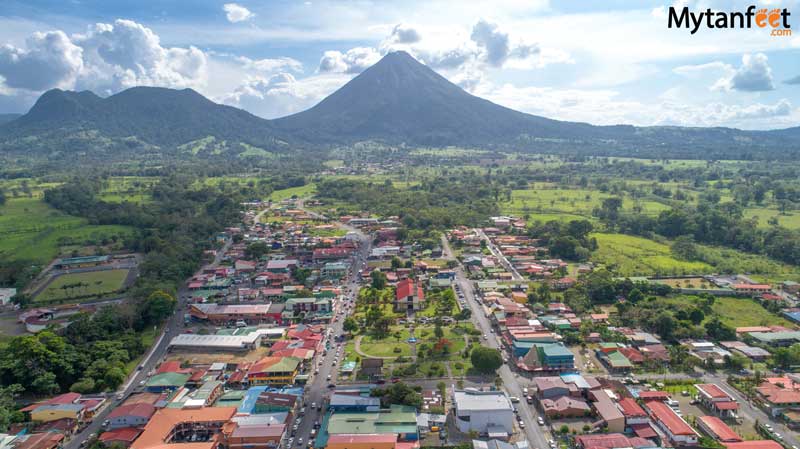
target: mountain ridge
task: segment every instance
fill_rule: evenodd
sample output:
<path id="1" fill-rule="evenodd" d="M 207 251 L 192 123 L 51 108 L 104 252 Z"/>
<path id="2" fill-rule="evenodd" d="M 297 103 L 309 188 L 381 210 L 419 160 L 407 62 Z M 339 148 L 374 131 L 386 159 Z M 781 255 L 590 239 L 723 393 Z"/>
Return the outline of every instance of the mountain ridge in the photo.
<path id="1" fill-rule="evenodd" d="M 287 152 L 293 149 L 327 148 L 367 141 L 374 141 L 395 146 L 464 146 L 512 150 L 636 156 L 657 154 L 666 149 L 681 157 L 730 157 L 772 151 L 777 148 L 791 150 L 794 158 L 800 145 L 800 127 L 766 131 L 750 131 L 721 127 L 639 127 L 625 124 L 604 126 L 550 119 L 514 110 L 470 94 L 404 52 L 394 52 L 388 54 L 310 109 L 269 121 L 234 107 L 215 103 L 192 89 L 174 89 L 142 86 L 130 88 L 105 98 L 88 91 L 75 92 L 56 89 L 45 92 L 26 114 L 0 125 L 0 149 L 12 150 L 24 146 L 29 149 L 32 141 L 44 149 L 60 145 L 60 140 L 71 139 L 91 151 L 93 142 L 103 139 L 107 146 L 124 148 L 141 145 L 168 150 L 211 135 L 220 142 L 246 144 L 270 151 Z"/>

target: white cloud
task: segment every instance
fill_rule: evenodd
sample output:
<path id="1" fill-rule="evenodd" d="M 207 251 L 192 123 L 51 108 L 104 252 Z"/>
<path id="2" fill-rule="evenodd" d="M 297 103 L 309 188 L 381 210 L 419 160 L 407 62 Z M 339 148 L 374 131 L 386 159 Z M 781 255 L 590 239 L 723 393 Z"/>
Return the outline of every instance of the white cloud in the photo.
<path id="1" fill-rule="evenodd" d="M 731 75 L 722 78 L 716 83 L 715 87 L 725 90 L 734 90 L 750 92 L 767 91 L 774 90 L 775 86 L 771 69 L 768 64 L 768 59 L 766 55 L 762 53 L 746 54 L 742 57 L 742 64 L 739 68 L 735 69 Z"/>
<path id="2" fill-rule="evenodd" d="M 243 64 L 243 68 L 266 73 L 274 72 L 280 70 L 289 70 L 295 72 L 303 72 L 303 67 L 301 62 L 295 59 L 287 57 L 261 59 L 255 60 L 242 56 L 241 56 L 235 59 Z"/>
<path id="3" fill-rule="evenodd" d="M 377 62 L 381 56 L 377 49 L 369 47 L 357 47 L 351 49 L 344 53 L 337 51 L 326 51 L 320 61 L 318 69 L 319 73 L 359 73 Z"/>
<path id="4" fill-rule="evenodd" d="M 8 45 L 0 46 L 0 74 L 3 78 L 7 87 L 34 90 L 42 90 L 53 87 L 67 87 L 71 85 L 83 67 L 83 49 L 72 43 L 68 36 L 62 31 L 51 31 L 45 33 L 37 32 L 28 38 L 24 49 Z"/>
<path id="5" fill-rule="evenodd" d="M 154 85 L 179 88 L 202 86 L 206 79 L 206 55 L 198 48 L 165 47 L 160 44 L 159 37 L 150 29 L 132 21 L 119 19 L 112 24 L 99 23 L 90 27 L 86 33 L 68 36 L 62 31 L 35 33 L 27 40 L 24 49 L 8 45 L 0 47 L 0 74 L 6 87 L 37 92 L 56 87 L 71 89 L 91 89 L 100 94 L 107 94 L 138 85 Z"/>
<path id="6" fill-rule="evenodd" d="M 393 29 L 388 41 L 392 43 L 401 44 L 412 44 L 420 41 L 421 37 L 420 32 L 413 27 L 405 24 L 397 24 Z"/>
<path id="7" fill-rule="evenodd" d="M 238 4 L 234 3 L 227 3 L 223 5 L 223 10 L 225 11 L 227 20 L 232 23 L 236 23 L 249 20 L 255 16 L 251 11 L 244 7 Z"/>
<path id="8" fill-rule="evenodd" d="M 267 118 L 275 118 L 302 111 L 314 105 L 348 81 L 352 75 L 335 74 L 317 75 L 298 80 L 288 73 L 279 73 L 269 77 L 249 77 L 230 94 L 226 95 L 219 99 L 223 103 L 243 108 L 257 115 Z"/>
<path id="9" fill-rule="evenodd" d="M 488 21 L 484 19 L 480 19 L 473 27 L 470 37 L 479 48 L 483 50 L 482 55 L 483 59 L 490 65 L 494 67 L 502 67 L 509 58 L 525 59 L 531 56 L 538 54 L 540 50 L 538 46 L 522 43 L 512 44 L 511 40 L 508 33 L 501 30 L 497 24 Z"/>

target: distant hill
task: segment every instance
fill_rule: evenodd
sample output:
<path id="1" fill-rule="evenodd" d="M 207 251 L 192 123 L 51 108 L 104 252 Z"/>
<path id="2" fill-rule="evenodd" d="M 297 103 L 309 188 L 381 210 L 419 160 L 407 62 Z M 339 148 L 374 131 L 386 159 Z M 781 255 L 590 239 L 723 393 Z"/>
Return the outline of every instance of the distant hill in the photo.
<path id="1" fill-rule="evenodd" d="M 0 125 L 14 120 L 20 117 L 23 114 L 15 113 L 0 113 Z"/>
<path id="2" fill-rule="evenodd" d="M 274 150 L 282 147 L 269 121 L 255 116 L 243 110 L 215 103 L 191 89 L 178 90 L 154 87 L 134 87 L 104 99 L 89 91 L 75 92 L 56 89 L 43 93 L 28 113 L 2 126 L 0 136 L 12 145 L 14 141 L 30 142 L 32 137 L 39 137 L 33 141 L 43 141 L 42 145 L 53 145 L 59 138 L 74 141 L 82 136 L 86 145 L 107 145 L 111 142 L 122 142 L 129 147 L 140 145 L 150 147 L 175 148 L 179 145 L 213 136 L 219 141 L 243 142 Z"/>
<path id="3" fill-rule="evenodd" d="M 199 156 L 229 152 L 246 155 L 266 156 L 274 153 L 326 148 L 366 141 L 397 145 L 437 147 L 456 146 L 521 151 L 561 152 L 570 154 L 700 158 L 800 158 L 800 128 L 769 131 L 744 131 L 730 128 L 603 126 L 554 120 L 509 109 L 468 93 L 404 52 L 389 54 L 316 105 L 305 111 L 275 120 L 264 120 L 240 109 L 215 103 L 190 89 L 178 90 L 149 87 L 132 88 L 103 99 L 89 91 L 73 92 L 54 89 L 43 94 L 27 114 L 5 123 L 0 118 L 0 150 L 84 151 L 132 151 L 188 153 Z"/>

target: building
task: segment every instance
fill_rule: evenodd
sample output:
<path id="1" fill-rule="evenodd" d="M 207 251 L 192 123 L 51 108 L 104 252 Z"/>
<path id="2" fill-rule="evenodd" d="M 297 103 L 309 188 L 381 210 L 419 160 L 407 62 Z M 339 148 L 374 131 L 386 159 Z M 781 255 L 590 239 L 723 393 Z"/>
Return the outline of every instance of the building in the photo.
<path id="1" fill-rule="evenodd" d="M 53 432 L 44 432 L 42 433 L 36 433 L 28 435 L 17 435 L 14 447 L 16 449 L 53 449 L 60 448 L 65 436 L 64 434 Z"/>
<path id="2" fill-rule="evenodd" d="M 397 436 L 390 434 L 344 434 L 340 435 L 331 435 L 327 441 L 326 449 L 395 449 L 397 444 Z"/>
<path id="3" fill-rule="evenodd" d="M 471 431 L 475 431 L 482 435 L 487 435 L 491 437 L 506 438 L 513 433 L 514 416 L 512 404 L 506 392 L 498 391 L 457 390 L 453 391 L 453 409 L 456 426 L 462 432 L 467 433 Z"/>
<path id="4" fill-rule="evenodd" d="M 773 440 L 751 440 L 747 441 L 728 443 L 724 443 L 725 449 L 783 449 L 783 446 L 777 442 Z"/>
<path id="5" fill-rule="evenodd" d="M 152 393 L 159 393 L 173 391 L 183 387 L 188 382 L 191 375 L 189 374 L 173 372 L 157 373 L 149 379 L 145 385 L 145 390 Z"/>
<path id="6" fill-rule="evenodd" d="M 736 284 L 732 286 L 733 290 L 737 295 L 748 296 L 760 296 L 761 294 L 768 293 L 773 289 L 769 284 L 752 284 L 742 283 L 740 284 Z"/>
<path id="7" fill-rule="evenodd" d="M 779 416 L 788 409 L 795 409 L 800 407 L 800 382 L 793 376 L 788 375 L 783 377 L 773 377 L 764 379 L 761 385 L 756 388 L 758 398 L 773 417 Z"/>
<path id="8" fill-rule="evenodd" d="M 562 396 L 555 399 L 542 399 L 540 403 L 546 416 L 552 419 L 572 418 L 576 418 L 588 416 L 592 414 L 592 409 L 584 399 L 580 398 L 575 398 L 567 396 Z"/>
<path id="9" fill-rule="evenodd" d="M 344 278 L 347 274 L 349 269 L 349 265 L 345 263 L 341 262 L 327 262 L 322 268 L 320 272 L 321 276 L 326 279 L 339 279 Z"/>
<path id="10" fill-rule="evenodd" d="M 609 432 L 624 432 L 626 424 L 625 417 L 610 396 L 605 390 L 598 389 L 589 392 L 589 396 L 594 402 L 592 403 L 600 420 L 604 423 Z"/>
<path id="11" fill-rule="evenodd" d="M 293 357 L 279 357 L 269 356 L 263 358 L 251 366 L 247 373 L 246 380 L 250 385 L 288 385 L 293 384 L 299 368 L 300 360 Z"/>
<path id="12" fill-rule="evenodd" d="M 401 441 L 417 441 L 419 438 L 415 408 L 406 406 L 394 405 L 389 409 L 385 409 L 373 412 L 337 412 L 328 416 L 328 425 L 327 429 L 328 439 L 332 438 L 337 441 L 336 436 L 355 435 L 390 435 Z M 318 446 L 326 446 L 327 441 L 321 443 L 318 439 Z"/>
<path id="13" fill-rule="evenodd" d="M 54 264 L 54 268 L 63 270 L 70 269 L 92 267 L 98 266 L 108 262 L 109 260 L 109 256 L 88 256 L 65 258 L 60 259 Z"/>
<path id="14" fill-rule="evenodd" d="M 701 403 L 714 413 L 719 416 L 727 418 L 736 418 L 739 405 L 735 398 L 728 393 L 719 386 L 715 384 L 696 384 L 695 386 L 698 392 L 698 397 Z"/>
<path id="15" fill-rule="evenodd" d="M 579 435 L 575 437 L 575 441 L 578 448 L 583 449 L 615 449 L 644 448 L 651 449 L 656 447 L 651 441 L 637 437 L 627 437 L 621 433 L 610 433 L 608 434 L 601 434 Z"/>
<path id="16" fill-rule="evenodd" d="M 106 447 L 110 447 L 112 445 L 120 445 L 127 448 L 138 438 L 142 431 L 141 429 L 128 427 L 126 428 L 121 428 L 104 432 L 97 437 Z"/>
<path id="17" fill-rule="evenodd" d="M 395 295 L 394 309 L 397 311 L 418 311 L 424 308 L 424 292 L 422 286 L 418 284 L 411 278 L 406 278 L 397 283 Z"/>
<path id="18" fill-rule="evenodd" d="M 220 434 L 223 427 L 237 411 L 235 407 L 206 407 L 188 409 L 164 408 L 157 411 L 145 427 L 142 433 L 131 445 L 131 449 L 215 449 L 219 446 Z"/>
<path id="19" fill-rule="evenodd" d="M 17 288 L 0 288 L 0 305 L 4 306 L 9 304 L 11 300 L 17 293 Z"/>
<path id="20" fill-rule="evenodd" d="M 255 420 L 247 418 L 234 418 L 223 426 L 221 433 L 220 444 L 220 448 L 227 449 L 274 449 L 278 447 L 286 432 L 286 424 L 275 424 L 271 423 L 267 420 Z"/>
<path id="21" fill-rule="evenodd" d="M 313 297 L 309 298 L 291 298 L 286 301 L 284 310 L 281 317 L 286 320 L 330 320 L 332 317 L 332 304 L 330 298 L 318 298 Z"/>
<path id="22" fill-rule="evenodd" d="M 189 312 L 192 317 L 198 320 L 210 322 L 217 325 L 234 324 L 241 321 L 250 324 L 273 323 L 277 320 L 270 312 L 270 308 L 271 304 L 252 304 L 222 305 L 211 303 L 202 303 L 200 304 L 191 304 Z"/>
<path id="23" fill-rule="evenodd" d="M 660 430 L 662 430 L 674 444 L 681 445 L 696 445 L 699 437 L 695 430 L 681 417 L 677 415 L 674 411 L 663 402 L 659 401 L 649 401 L 645 404 L 648 409 L 651 417 Z"/>
<path id="24" fill-rule="evenodd" d="M 118 406 L 106 417 L 109 422 L 108 429 L 132 428 L 141 427 L 147 424 L 147 423 L 155 412 L 155 408 L 152 404 L 144 403 L 134 403 Z"/>
<path id="25" fill-rule="evenodd" d="M 714 416 L 698 416 L 696 423 L 702 431 L 711 437 L 722 443 L 729 443 L 742 441 L 741 437 L 719 418 Z"/>
<path id="26" fill-rule="evenodd" d="M 381 409 L 380 398 L 362 394 L 355 392 L 350 392 L 344 393 L 334 392 L 331 396 L 329 401 L 328 408 L 335 412 L 376 412 Z"/>
<path id="27" fill-rule="evenodd" d="M 35 422 L 48 422 L 65 419 L 71 419 L 77 421 L 83 420 L 84 405 L 75 403 L 69 403 L 67 404 L 48 404 L 40 405 L 30 412 L 31 420 Z"/>
<path id="28" fill-rule="evenodd" d="M 540 362 L 545 369 L 558 370 L 569 370 L 574 369 L 574 354 L 561 343 L 554 343 L 550 344 L 537 344 L 535 347 Z"/>

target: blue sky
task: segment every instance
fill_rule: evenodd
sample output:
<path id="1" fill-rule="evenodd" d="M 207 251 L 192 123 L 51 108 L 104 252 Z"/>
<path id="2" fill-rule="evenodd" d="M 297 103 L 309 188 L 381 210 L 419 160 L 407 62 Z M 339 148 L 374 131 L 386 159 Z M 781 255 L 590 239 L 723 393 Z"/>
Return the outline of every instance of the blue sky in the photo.
<path id="1" fill-rule="evenodd" d="M 268 119 L 307 109 L 392 50 L 405 50 L 470 92 L 518 110 L 554 118 L 604 124 L 628 123 L 642 125 L 729 126 L 752 129 L 800 126 L 800 2 L 767 0 L 758 6 L 789 8 L 795 36 L 774 37 L 764 30 L 699 30 L 697 34 L 667 28 L 666 7 L 687 5 L 693 10 L 743 11 L 750 2 L 709 0 L 668 3 L 652 1 L 559 2 L 544 0 L 502 0 L 490 2 L 443 0 L 411 1 L 357 0 L 195 1 L 4 0 L 0 6 L 0 112 L 25 112 L 47 88 L 89 89 L 106 96 L 137 84 L 196 89 L 215 101 L 241 107 Z"/>

